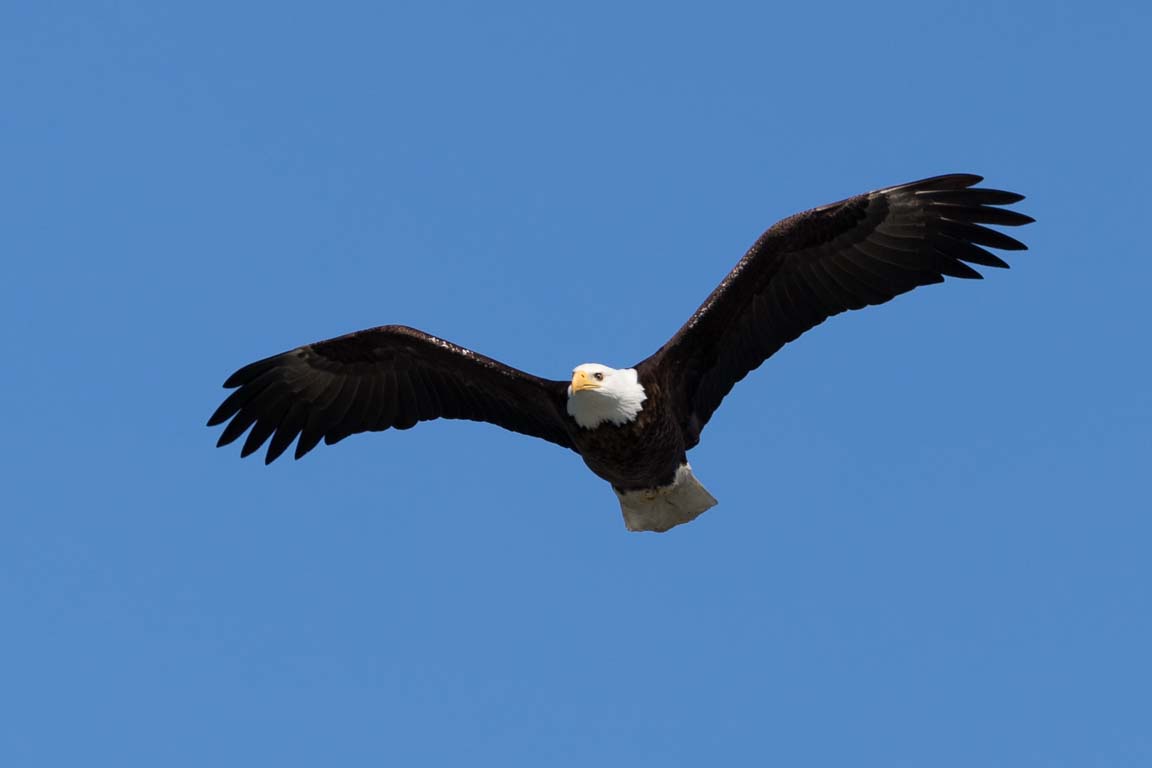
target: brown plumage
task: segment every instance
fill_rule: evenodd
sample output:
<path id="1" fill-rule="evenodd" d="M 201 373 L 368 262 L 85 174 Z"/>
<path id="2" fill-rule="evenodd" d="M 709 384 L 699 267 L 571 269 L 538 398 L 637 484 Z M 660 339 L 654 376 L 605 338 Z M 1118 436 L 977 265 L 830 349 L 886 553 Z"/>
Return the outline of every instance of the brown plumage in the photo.
<path id="1" fill-rule="evenodd" d="M 578 426 L 566 410 L 569 382 L 539 378 L 404 325 L 383 326 L 308 345 L 245 366 L 229 377 L 224 386 L 235 390 L 208 420 L 211 427 L 228 421 L 218 445 L 229 444 L 251 428 L 240 453 L 246 457 L 270 439 L 265 461 L 272 462 L 295 441 L 298 459 L 324 439 L 329 445 L 358 432 L 409 428 L 418 422 L 436 418 L 482 420 L 578 451 L 592 470 L 622 491 L 666 486 L 728 391 L 781 347 L 834 314 L 885 302 L 916 287 L 943 281 L 944 277 L 981 278 L 969 264 L 991 267 L 1009 266 L 984 248 L 1024 250 L 1024 243 L 981 225 L 1016 226 L 1032 222 L 1030 217 L 1001 207 L 1024 199 L 1016 193 L 974 187 L 982 177 L 957 173 L 878 190 L 791 216 L 766 231 L 679 331 L 661 349 L 634 367 L 648 398 L 634 420 L 619 426 L 607 422 L 592 429 Z"/>

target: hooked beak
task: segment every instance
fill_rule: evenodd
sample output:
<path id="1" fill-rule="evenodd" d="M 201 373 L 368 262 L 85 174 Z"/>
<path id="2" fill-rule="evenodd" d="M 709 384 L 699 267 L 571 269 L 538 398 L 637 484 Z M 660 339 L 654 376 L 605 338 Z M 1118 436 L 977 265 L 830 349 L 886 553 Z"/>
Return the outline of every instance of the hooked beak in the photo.
<path id="1" fill-rule="evenodd" d="M 595 380 L 585 371 L 574 371 L 571 384 L 572 393 L 575 393 L 584 390 L 590 390 L 599 389 L 601 385 Z"/>

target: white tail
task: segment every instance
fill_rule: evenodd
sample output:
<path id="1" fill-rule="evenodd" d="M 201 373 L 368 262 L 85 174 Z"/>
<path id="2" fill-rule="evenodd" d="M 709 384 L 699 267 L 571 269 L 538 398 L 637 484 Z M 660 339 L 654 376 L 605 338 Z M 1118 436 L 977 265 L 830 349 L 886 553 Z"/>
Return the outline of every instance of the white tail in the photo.
<path id="1" fill-rule="evenodd" d="M 688 463 L 679 467 L 671 485 L 655 489 L 623 492 L 616 491 L 627 529 L 631 531 L 647 531 L 664 532 L 677 525 L 691 521 L 708 509 L 717 504 L 716 500 L 695 478 Z"/>

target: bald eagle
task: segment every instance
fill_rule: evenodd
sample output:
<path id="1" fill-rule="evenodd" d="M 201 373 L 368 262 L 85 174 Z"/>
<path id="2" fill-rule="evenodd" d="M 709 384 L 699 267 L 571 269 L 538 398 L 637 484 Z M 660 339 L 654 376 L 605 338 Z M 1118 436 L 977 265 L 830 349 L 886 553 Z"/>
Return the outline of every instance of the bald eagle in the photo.
<path id="1" fill-rule="evenodd" d="M 569 381 L 539 378 L 411 327 L 388 325 L 313 343 L 249 364 L 228 377 L 223 386 L 234 389 L 207 422 L 210 427 L 228 422 L 217 444 L 228 445 L 250 429 L 240 454 L 247 457 L 271 438 L 264 462 L 271 463 L 295 441 L 297 460 L 323 441 L 330 445 L 359 432 L 410 428 L 419 422 L 439 418 L 484 421 L 574 450 L 591 470 L 614 487 L 628 530 L 663 531 L 694 519 L 717 502 L 695 478 L 685 456 L 731 388 L 783 346 L 834 314 L 885 302 L 916 287 L 943 281 L 944 277 L 982 278 L 968 263 L 996 268 L 1009 265 L 985 249 L 1024 250 L 1024 243 L 982 225 L 1019 226 L 1034 219 L 1001 207 L 1024 199 L 1017 193 L 977 187 L 981 176 L 954 173 L 881 189 L 794 215 L 766 230 L 683 327 L 655 353 L 628 369 L 591 363 L 576 366 Z"/>

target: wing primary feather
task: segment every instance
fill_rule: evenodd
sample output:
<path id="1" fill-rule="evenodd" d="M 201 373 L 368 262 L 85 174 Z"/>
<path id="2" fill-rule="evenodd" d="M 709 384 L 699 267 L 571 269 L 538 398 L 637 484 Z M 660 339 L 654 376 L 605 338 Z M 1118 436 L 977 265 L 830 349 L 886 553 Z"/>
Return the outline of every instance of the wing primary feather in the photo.
<path id="1" fill-rule="evenodd" d="M 308 414 L 307 407 L 303 401 L 295 400 L 290 405 L 270 441 L 265 457 L 265 465 L 269 464 L 280 456 L 290 446 L 292 442 L 300 433 Z"/>
<path id="2" fill-rule="evenodd" d="M 1019 194 L 1000 190 L 980 188 L 970 188 L 961 190 L 937 190 L 919 191 L 915 193 L 917 199 L 939 203 L 965 205 L 1007 205 L 1022 201 L 1025 197 Z"/>
<path id="3" fill-rule="evenodd" d="M 323 437 L 324 433 L 322 426 L 314 423 L 317 418 L 317 411 L 312 411 L 309 415 L 305 426 L 300 435 L 294 454 L 294 459 L 298 460 L 315 448 Z"/>
<path id="4" fill-rule="evenodd" d="M 870 194 L 874 197 L 895 192 L 910 191 L 922 194 L 919 190 L 958 190 L 970 187 L 983 181 L 983 177 L 975 174 L 945 174 L 880 190 Z"/>
<path id="5" fill-rule="evenodd" d="M 938 226 L 940 232 L 955 239 L 1005 250 L 1026 250 L 1027 246 L 1019 241 L 1004 234 L 975 224 L 969 224 L 945 219 L 941 219 Z"/>
<path id="6" fill-rule="evenodd" d="M 335 379 L 325 390 L 324 403 L 313 410 L 308 420 L 310 433 L 313 427 L 319 429 L 321 438 L 326 438 L 335 426 L 339 419 L 348 409 L 348 399 L 356 386 L 356 377 L 341 377 Z"/>
<path id="7" fill-rule="evenodd" d="M 984 266 L 1005 269 L 1009 268 L 1009 264 L 993 254 L 974 244 L 944 236 L 934 238 L 932 244 L 943 256 Z"/>
<path id="8" fill-rule="evenodd" d="M 1020 226 L 1035 222 L 1035 219 L 1019 212 L 1002 208 L 983 206 L 965 206 L 949 204 L 933 205 L 932 211 L 942 218 L 950 220 L 981 224 L 990 224 L 1000 226 Z"/>
<path id="9" fill-rule="evenodd" d="M 270 437 L 277 427 L 289 405 L 289 398 L 287 390 L 279 390 L 276 394 L 275 399 L 261 405 L 261 413 L 249 433 L 241 450 L 241 458 L 246 457 L 259 449 L 264 442 Z"/>
<path id="10" fill-rule="evenodd" d="M 256 383 L 245 386 L 253 389 L 249 400 L 242 409 L 233 419 L 222 433 L 218 446 L 227 445 L 239 437 L 248 427 L 265 419 L 271 410 L 277 407 L 278 403 L 287 399 L 287 391 L 279 380 L 274 380 L 275 372 L 270 372 L 263 377 L 267 384 Z"/>
<path id="11" fill-rule="evenodd" d="M 213 413 L 207 421 L 207 426 L 212 427 L 222 423 L 237 413 L 244 403 L 252 395 L 243 389 L 237 389 L 229 394 L 227 397 Z"/>
<path id="12" fill-rule="evenodd" d="M 315 448 L 320 441 L 331 428 L 333 423 L 330 417 L 331 412 L 340 399 L 344 390 L 349 386 L 350 381 L 347 377 L 334 379 L 328 378 L 328 383 L 323 387 L 322 394 L 313 402 L 294 454 L 297 460 Z"/>
<path id="13" fill-rule="evenodd" d="M 216 410 L 209 419 L 207 426 L 215 426 L 223 422 L 238 412 L 255 397 L 265 390 L 270 384 L 281 379 L 280 375 L 275 369 L 262 370 L 257 377 L 241 385 L 236 383 L 231 386 L 239 388 L 232 392 Z M 229 380 L 235 379 L 235 374 Z"/>
<path id="14" fill-rule="evenodd" d="M 249 428 L 255 421 L 257 417 L 256 413 L 252 411 L 245 411 L 235 415 L 232 420 L 226 427 L 220 436 L 217 442 L 217 447 L 223 447 L 233 442 Z"/>
<path id="15" fill-rule="evenodd" d="M 232 374 L 222 385 L 226 388 L 233 388 L 250 383 L 263 374 L 278 367 L 281 363 L 283 358 L 293 353 L 289 352 L 271 356 L 244 366 Z"/>
<path id="16" fill-rule="evenodd" d="M 329 410 L 340 396 L 347 383 L 347 378 L 334 377 L 326 373 L 317 373 L 314 380 L 309 385 L 309 391 L 314 387 L 318 388 L 316 394 L 310 396 L 309 405 L 313 413 L 324 413 Z"/>
<path id="17" fill-rule="evenodd" d="M 941 257 L 938 262 L 938 268 L 941 273 L 947 276 L 963 279 L 984 279 L 981 274 L 964 263 L 939 252 Z"/>

